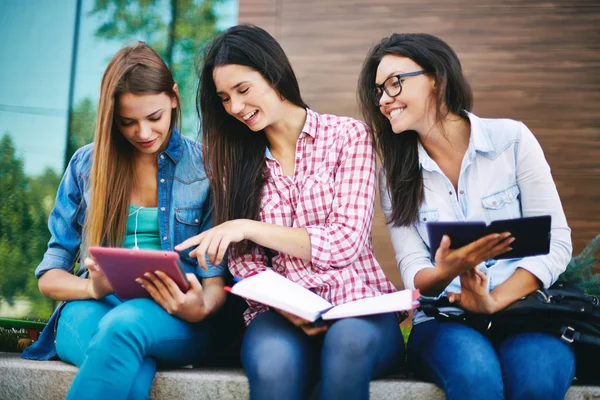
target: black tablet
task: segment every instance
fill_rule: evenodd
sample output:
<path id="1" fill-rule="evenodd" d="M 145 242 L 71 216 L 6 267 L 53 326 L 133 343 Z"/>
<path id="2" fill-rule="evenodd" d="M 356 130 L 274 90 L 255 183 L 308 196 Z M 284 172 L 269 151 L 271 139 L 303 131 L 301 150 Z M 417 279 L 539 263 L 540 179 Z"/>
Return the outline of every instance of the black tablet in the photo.
<path id="1" fill-rule="evenodd" d="M 483 222 L 477 221 L 431 222 L 427 223 L 427 229 L 429 238 L 431 259 L 433 260 L 438 249 L 443 235 L 449 235 L 451 242 L 451 249 L 457 249 L 491 233 L 497 233 L 510 232 L 515 239 L 511 245 L 512 250 L 496 257 L 496 259 L 502 259 L 521 258 L 531 256 L 549 254 L 551 231 L 551 215 L 538 216 L 504 220 L 497 220 L 487 225 Z"/>

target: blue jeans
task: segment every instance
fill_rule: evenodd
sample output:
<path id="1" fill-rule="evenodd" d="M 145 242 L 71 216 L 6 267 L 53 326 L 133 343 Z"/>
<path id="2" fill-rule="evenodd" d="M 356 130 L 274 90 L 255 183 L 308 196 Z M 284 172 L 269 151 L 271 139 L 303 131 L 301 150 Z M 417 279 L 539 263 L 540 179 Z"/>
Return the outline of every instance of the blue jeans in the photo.
<path id="1" fill-rule="evenodd" d="M 409 364 L 420 378 L 431 381 L 444 390 L 447 400 L 460 399 L 542 399 L 546 400 L 563 399 L 573 379 L 575 370 L 575 358 L 571 346 L 559 339 L 547 334 L 531 332 L 514 335 L 497 344 L 492 343 L 488 338 L 470 327 L 455 322 L 440 322 L 432 320 L 418 324 L 413 327 L 408 342 L 407 350 Z"/>
<path id="2" fill-rule="evenodd" d="M 369 384 L 372 379 L 394 371 L 402 365 L 404 358 L 404 342 L 395 314 L 386 314 L 355 318 L 348 318 L 335 321 L 324 334 L 310 337 L 276 312 L 270 311 L 258 315 L 250 324 L 243 339 L 241 356 L 244 369 L 249 380 L 251 399 L 283 399 L 290 400 L 307 398 L 314 383 L 321 379 L 318 395 L 319 399 L 367 399 L 369 395 Z"/>
<path id="3" fill-rule="evenodd" d="M 162 366 L 175 367 L 190 364 L 206 356 L 210 345 L 211 321 L 207 320 L 196 323 L 189 323 L 170 315 L 159 305 L 151 299 L 138 299 L 123 301 L 112 295 L 99 300 L 79 300 L 70 302 L 65 305 L 58 322 L 56 344 L 58 356 L 64 361 L 78 366 L 79 370 L 70 388 L 67 399 L 92 399 L 105 398 L 113 400 L 124 399 L 148 399 L 158 363 Z"/>

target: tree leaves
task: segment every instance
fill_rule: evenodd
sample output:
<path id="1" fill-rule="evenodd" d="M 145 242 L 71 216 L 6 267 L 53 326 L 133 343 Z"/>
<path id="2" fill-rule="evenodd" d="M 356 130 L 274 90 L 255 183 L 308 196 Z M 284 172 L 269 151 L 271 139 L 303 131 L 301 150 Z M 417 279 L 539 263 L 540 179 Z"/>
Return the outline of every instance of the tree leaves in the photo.
<path id="1" fill-rule="evenodd" d="M 38 304 L 42 307 L 35 310 L 31 315 L 47 317 L 52 305 L 52 301 L 44 299 L 37 289 L 37 281 L 34 275 L 35 268 L 42 258 L 49 238 L 49 234 L 46 223 L 49 212 L 48 196 L 54 197 L 60 177 L 50 170 L 46 172 L 42 182 L 37 178 L 30 179 L 26 177 L 23 167 L 23 162 L 18 156 L 13 142 L 7 131 L 0 140 L 0 185 L 2 189 L 0 193 L 0 300 L 4 300 L 11 304 L 18 295 L 26 295 L 32 298 L 34 303 Z"/>

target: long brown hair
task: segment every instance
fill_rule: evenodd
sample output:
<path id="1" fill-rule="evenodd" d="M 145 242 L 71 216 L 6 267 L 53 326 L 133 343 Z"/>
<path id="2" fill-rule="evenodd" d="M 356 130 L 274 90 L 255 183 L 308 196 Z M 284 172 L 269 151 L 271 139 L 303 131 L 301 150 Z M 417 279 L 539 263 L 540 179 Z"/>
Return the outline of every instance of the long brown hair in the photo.
<path id="1" fill-rule="evenodd" d="M 214 225 L 230 220 L 241 218 L 259 220 L 261 197 L 261 191 L 264 184 L 265 160 L 265 150 L 268 144 L 264 131 L 254 133 L 247 126 L 225 112 L 221 99 L 217 95 L 212 73 L 215 67 L 235 64 L 249 67 L 260 73 L 265 79 L 283 98 L 300 107 L 308 108 L 301 97 L 298 82 L 287 57 L 278 42 L 268 33 L 259 27 L 248 25 L 238 25 L 227 30 L 213 40 L 204 51 L 203 64 L 198 68 L 199 82 L 197 97 L 197 106 L 202 126 L 202 135 L 205 169 L 209 178 L 214 202 Z M 243 242 L 233 247 L 243 252 L 249 250 L 252 244 Z"/>
<path id="2" fill-rule="evenodd" d="M 181 114 L 178 95 L 174 90 L 175 83 L 172 74 L 164 62 L 156 52 L 143 42 L 137 42 L 136 44 L 123 48 L 111 59 L 103 76 L 98 107 L 98 115 L 95 132 L 93 161 L 90 179 L 90 202 L 85 222 L 85 241 L 87 246 L 94 245 L 121 246 L 126 230 L 128 206 L 131 191 L 135 183 L 134 166 L 134 147 L 126 140 L 117 127 L 115 120 L 115 106 L 121 94 L 130 93 L 139 95 L 164 93 L 177 100 L 177 109 L 172 113 L 171 130 L 177 125 Z"/>
<path id="3" fill-rule="evenodd" d="M 387 222 L 397 226 L 408 226 L 418 218 L 419 209 L 424 197 L 423 181 L 420 168 L 418 152 L 418 133 L 414 131 L 407 131 L 396 134 L 392 131 L 391 124 L 374 103 L 374 94 L 377 69 L 382 59 L 388 54 L 410 58 L 435 79 L 435 99 L 436 121 L 440 121 L 449 113 L 464 116 L 464 111 L 471 111 L 473 99 L 471 89 L 463 74 L 459 59 L 450 46 L 437 37 L 427 34 L 394 34 L 383 39 L 370 50 L 363 65 L 358 84 L 358 100 L 362 115 L 374 134 L 377 150 L 381 159 L 391 199 L 392 211 Z"/>

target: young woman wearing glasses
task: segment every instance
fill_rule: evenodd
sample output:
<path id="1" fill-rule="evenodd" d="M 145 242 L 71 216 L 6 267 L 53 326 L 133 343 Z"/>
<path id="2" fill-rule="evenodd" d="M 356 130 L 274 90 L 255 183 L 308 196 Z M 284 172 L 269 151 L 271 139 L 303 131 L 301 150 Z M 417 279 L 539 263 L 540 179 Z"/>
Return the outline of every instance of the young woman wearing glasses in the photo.
<path id="1" fill-rule="evenodd" d="M 302 99 L 294 72 L 283 50 L 273 37 L 259 27 L 241 25 L 231 28 L 215 39 L 205 51 L 200 78 L 198 95 L 201 112 L 205 161 L 215 201 L 215 227 L 180 246 L 199 244 L 195 254 L 208 254 L 213 263 L 219 263 L 230 243 L 229 270 L 240 277 L 270 268 L 334 304 L 338 304 L 395 291 L 374 258 L 370 238 L 376 184 L 374 152 L 369 131 L 363 123 L 350 118 L 319 114 L 308 108 Z M 320 328 L 296 316 L 251 303 L 245 315 L 248 327 L 243 340 L 241 356 L 253 399 L 304 399 L 309 396 L 312 384 L 320 380 L 319 399 L 368 399 L 370 380 L 395 369 L 403 361 L 403 340 L 395 313 L 339 320 Z"/>
<path id="2" fill-rule="evenodd" d="M 23 357 L 46 360 L 57 356 L 64 361 L 78 366 L 79 370 L 69 390 L 67 399 L 149 399 L 157 364 L 173 367 L 202 361 L 215 345 L 213 331 L 216 321 L 211 317 L 225 301 L 224 283 L 225 265 L 211 265 L 201 270 L 196 259 L 181 252 L 181 259 L 191 286 L 184 294 L 169 277 L 160 273 L 148 273 L 138 279 L 149 294 L 148 298 L 124 300 L 113 294 L 112 287 L 91 258 L 86 258 L 88 246 L 99 245 L 172 251 L 176 243 L 212 227 L 212 208 L 208 183 L 201 160 L 201 146 L 182 136 L 176 127 L 180 111 L 178 91 L 171 72 L 156 52 L 140 42 L 122 49 L 109 62 L 102 81 L 94 143 L 83 147 L 74 154 L 58 189 L 56 203 L 48 221 L 51 238 L 42 261 L 35 271 L 41 292 L 48 297 L 65 302 L 54 313 L 38 341 L 25 350 Z M 76 274 L 73 268 L 78 260 L 81 264 Z"/>
<path id="3" fill-rule="evenodd" d="M 423 296 L 448 296 L 457 306 L 443 311 L 456 314 L 466 311 L 474 313 L 493 314 L 542 286 L 549 287 L 567 267 L 572 251 L 570 232 L 551 173 L 540 146 L 528 128 L 521 122 L 505 119 L 482 119 L 471 113 L 472 94 L 455 53 L 445 42 L 428 34 L 394 34 L 375 45 L 366 58 L 359 80 L 360 106 L 368 124 L 374 132 L 383 163 L 380 175 L 381 200 L 405 287 L 420 290 Z M 574 356 L 571 347 L 559 339 L 542 333 L 526 333 L 512 336 L 499 343 L 493 343 L 475 329 L 455 322 L 439 322 L 416 311 L 408 346 L 408 361 L 418 375 L 434 382 L 444 390 L 448 399 L 562 399 L 574 377 Z M 430 259 L 426 223 L 432 221 L 489 221 L 547 214 L 552 216 L 552 238 L 549 255 L 518 259 L 493 261 L 495 257 L 509 250 L 513 239 L 509 232 L 490 235 L 463 247 L 451 251 L 449 237 L 444 237 L 434 259 Z"/>

